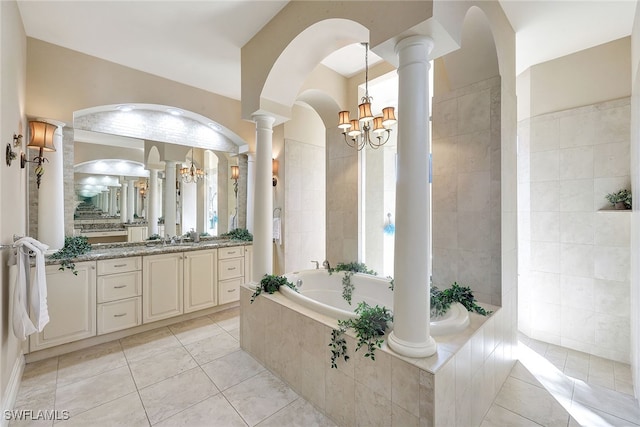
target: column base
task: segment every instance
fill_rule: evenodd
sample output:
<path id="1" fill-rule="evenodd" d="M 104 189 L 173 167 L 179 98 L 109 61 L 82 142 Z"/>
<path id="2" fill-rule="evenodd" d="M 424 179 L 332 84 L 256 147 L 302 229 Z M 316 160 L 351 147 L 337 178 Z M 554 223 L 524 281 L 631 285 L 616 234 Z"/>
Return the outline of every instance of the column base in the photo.
<path id="1" fill-rule="evenodd" d="M 420 358 L 432 356 L 436 353 L 437 345 L 434 339 L 430 335 L 425 342 L 420 343 L 416 343 L 403 340 L 396 337 L 393 330 L 389 335 L 387 341 L 389 348 L 400 355 L 413 358 Z"/>

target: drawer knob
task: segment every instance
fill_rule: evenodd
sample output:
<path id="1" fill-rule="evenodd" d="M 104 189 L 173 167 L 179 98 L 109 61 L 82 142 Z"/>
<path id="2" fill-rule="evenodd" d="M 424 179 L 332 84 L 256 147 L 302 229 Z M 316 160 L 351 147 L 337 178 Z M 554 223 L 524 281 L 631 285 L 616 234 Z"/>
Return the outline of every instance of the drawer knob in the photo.
<path id="1" fill-rule="evenodd" d="M 114 286 L 114 289 L 119 289 L 124 288 L 128 285 L 117 285 L 119 286 Z"/>
<path id="2" fill-rule="evenodd" d="M 226 291 L 229 293 L 235 292 L 235 290 L 237 289 L 230 289 Z"/>
<path id="3" fill-rule="evenodd" d="M 120 314 L 115 314 L 113 317 L 119 318 L 117 317 L 123 317 L 127 315 L 127 313 L 122 313 Z"/>
<path id="4" fill-rule="evenodd" d="M 124 267 L 128 264 L 116 264 L 112 267 L 117 268 Z"/>
<path id="5" fill-rule="evenodd" d="M 229 271 L 235 270 L 237 268 L 235 267 L 229 267 L 228 270 Z"/>

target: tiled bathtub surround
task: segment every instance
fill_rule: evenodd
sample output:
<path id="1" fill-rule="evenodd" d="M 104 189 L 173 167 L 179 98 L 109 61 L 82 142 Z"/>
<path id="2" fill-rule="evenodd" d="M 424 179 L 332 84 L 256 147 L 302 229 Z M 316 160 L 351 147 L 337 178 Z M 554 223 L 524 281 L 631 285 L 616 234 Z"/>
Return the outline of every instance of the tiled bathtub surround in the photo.
<path id="1" fill-rule="evenodd" d="M 498 309 L 489 319 L 472 314 L 472 325 L 464 333 L 438 340 L 438 353 L 430 358 L 414 359 L 398 356 L 384 346 L 376 352 L 376 361 L 365 358 L 362 350 L 355 353 L 355 338 L 347 337 L 351 360 L 338 362 L 338 370 L 330 367 L 330 344 L 331 330 L 337 326 L 335 320 L 317 314 L 289 301 L 279 293 L 261 296 L 250 305 L 251 289 L 242 286 L 241 295 L 240 346 L 283 380 L 298 393 L 340 426 L 410 426 L 479 425 L 510 372 L 515 356 L 516 335 L 505 309 Z"/>
<path id="2" fill-rule="evenodd" d="M 630 212 L 603 210 L 608 207 L 605 195 L 623 188 L 630 188 L 629 141 L 630 102 L 625 98 L 548 114 L 521 121 L 519 125 L 519 163 L 522 167 L 519 182 L 521 215 L 519 310 L 519 328 L 530 337 L 625 363 L 629 363 L 630 323 L 629 293 L 630 289 Z"/>

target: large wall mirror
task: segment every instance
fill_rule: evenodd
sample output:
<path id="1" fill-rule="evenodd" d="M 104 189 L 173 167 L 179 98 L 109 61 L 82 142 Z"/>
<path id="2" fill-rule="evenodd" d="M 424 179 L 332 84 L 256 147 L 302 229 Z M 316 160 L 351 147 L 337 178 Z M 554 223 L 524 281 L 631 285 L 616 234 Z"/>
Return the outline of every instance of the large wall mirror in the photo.
<path id="1" fill-rule="evenodd" d="M 134 242 L 149 239 L 150 234 L 179 236 L 192 232 L 215 236 L 229 231 L 229 224 L 244 225 L 239 219 L 239 209 L 246 209 L 246 200 L 237 200 L 233 182 L 230 178 L 230 166 L 246 163 L 246 142 L 235 134 L 209 119 L 190 112 L 166 106 L 145 104 L 103 106 L 74 112 L 73 129 L 65 128 L 65 161 L 66 177 L 73 176 L 73 186 L 65 182 L 65 235 L 86 235 L 91 243 Z M 240 179 L 246 180 L 246 167 L 241 169 Z M 175 229 L 164 221 L 175 219 Z M 168 201 L 176 211 L 169 211 Z"/>

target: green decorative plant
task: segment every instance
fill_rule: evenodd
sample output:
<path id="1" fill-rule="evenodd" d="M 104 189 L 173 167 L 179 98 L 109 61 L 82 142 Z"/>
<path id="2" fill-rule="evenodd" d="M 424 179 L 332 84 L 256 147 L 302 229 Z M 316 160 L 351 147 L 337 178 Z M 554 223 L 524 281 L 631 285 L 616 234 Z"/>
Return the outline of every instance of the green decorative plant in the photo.
<path id="1" fill-rule="evenodd" d="M 458 302 L 462 304 L 468 311 L 477 313 L 486 316 L 493 312 L 486 310 L 477 304 L 474 296 L 470 288 L 465 286 L 462 286 L 454 282 L 450 288 L 441 291 L 436 287 L 432 285 L 430 294 L 431 316 L 433 318 L 443 315 L 450 307 L 453 303 Z"/>
<path id="2" fill-rule="evenodd" d="M 78 272 L 75 268 L 75 263 L 70 260 L 76 258 L 79 256 L 87 253 L 91 250 L 91 246 L 88 242 L 88 238 L 84 236 L 74 236 L 76 237 L 67 236 L 65 239 L 63 248 L 56 252 L 49 257 L 52 259 L 60 259 L 61 263 L 59 269 L 63 271 L 68 268 L 76 276 Z"/>
<path id="3" fill-rule="evenodd" d="M 614 206 L 619 203 L 623 204 L 626 209 L 631 209 L 632 205 L 632 192 L 626 189 L 622 189 L 614 193 L 608 193 L 605 197 L 609 202 L 612 206 Z"/>
<path id="4" fill-rule="evenodd" d="M 297 291 L 294 285 L 290 282 L 284 276 L 270 275 L 265 274 L 265 275 L 261 280 L 259 286 L 255 290 L 251 297 L 250 303 L 253 303 L 256 297 L 260 295 L 263 291 L 272 294 L 279 290 L 280 286 L 287 286 L 293 290 Z"/>
<path id="5" fill-rule="evenodd" d="M 358 351 L 361 347 L 366 346 L 366 351 L 365 356 L 375 360 L 375 349 L 380 348 L 384 340 L 382 339 L 388 327 L 389 322 L 393 321 L 393 316 L 387 308 L 378 306 L 372 307 L 365 302 L 361 302 L 355 310 L 358 317 L 354 319 L 350 319 L 342 321 L 338 321 L 338 329 L 333 329 L 330 345 L 332 354 L 331 357 L 331 368 L 337 368 L 337 360 L 342 357 L 346 362 L 349 358 L 347 351 L 347 345 L 344 335 L 348 328 L 354 329 L 358 340 L 355 351 Z"/>
<path id="6" fill-rule="evenodd" d="M 160 240 L 161 238 L 162 237 L 158 234 L 154 234 L 150 235 L 147 239 L 148 240 Z"/>
<path id="7" fill-rule="evenodd" d="M 247 229 L 241 228 L 237 228 L 227 233 L 221 235 L 221 237 L 226 237 L 237 240 L 249 241 L 253 241 L 253 236 Z"/>
<path id="8" fill-rule="evenodd" d="M 328 269 L 330 276 L 334 272 L 345 272 L 345 273 L 342 279 L 343 290 L 342 295 L 345 300 L 351 306 L 352 296 L 354 286 L 351 282 L 351 278 L 354 273 L 362 273 L 374 275 L 378 275 L 375 271 L 369 270 L 364 263 L 354 262 L 349 263 L 338 263 L 336 267 Z"/>

